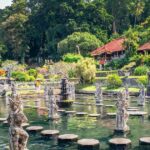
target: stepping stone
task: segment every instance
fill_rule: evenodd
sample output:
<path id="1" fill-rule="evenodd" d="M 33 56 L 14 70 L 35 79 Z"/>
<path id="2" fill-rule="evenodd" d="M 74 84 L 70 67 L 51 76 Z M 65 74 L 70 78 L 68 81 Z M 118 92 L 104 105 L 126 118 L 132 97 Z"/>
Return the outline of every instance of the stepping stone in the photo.
<path id="1" fill-rule="evenodd" d="M 65 142 L 76 142 L 78 139 L 78 135 L 72 134 L 62 134 L 64 135 L 59 135 L 58 138 L 58 142 L 62 143 Z"/>
<path id="2" fill-rule="evenodd" d="M 92 117 L 100 117 L 102 115 L 98 114 L 90 114 L 87 116 Z"/>
<path id="3" fill-rule="evenodd" d="M 39 132 L 43 130 L 43 127 L 41 126 L 29 126 L 31 127 L 27 127 L 26 130 L 31 133 L 35 133 Z"/>
<path id="4" fill-rule="evenodd" d="M 99 150 L 100 148 L 100 142 L 98 140 L 92 139 L 80 139 L 82 140 L 78 140 L 77 144 L 78 142 L 78 149 L 81 150 Z"/>
<path id="5" fill-rule="evenodd" d="M 0 123 L 1 123 L 7 120 L 7 118 L 0 118 Z"/>
<path id="6" fill-rule="evenodd" d="M 48 138 L 53 137 L 57 137 L 59 135 L 59 131 L 57 130 L 43 130 L 41 133 L 42 136 Z"/>
<path id="7" fill-rule="evenodd" d="M 86 112 L 78 112 L 77 111 L 76 116 L 81 117 L 88 115 Z"/>
<path id="8" fill-rule="evenodd" d="M 96 106 L 103 106 L 105 104 L 96 104 Z"/>
<path id="9" fill-rule="evenodd" d="M 22 126 L 24 128 L 28 127 L 30 124 L 28 123 L 23 123 Z"/>
<path id="10" fill-rule="evenodd" d="M 61 114 L 65 114 L 67 112 L 63 109 L 59 109 L 58 112 Z"/>
<path id="11" fill-rule="evenodd" d="M 139 139 L 140 146 L 141 145 L 149 145 L 149 149 L 150 147 L 150 137 L 143 137 Z"/>
<path id="12" fill-rule="evenodd" d="M 109 142 L 110 150 L 127 150 L 131 148 L 131 140 L 130 139 L 122 138 L 112 138 L 114 139 L 110 139 Z"/>
<path id="13" fill-rule="evenodd" d="M 147 112 L 141 111 L 129 111 L 129 115 L 134 116 L 142 116 L 147 115 Z"/>
<path id="14" fill-rule="evenodd" d="M 135 108 L 128 108 L 127 111 L 139 111 L 139 109 Z"/>
<path id="15" fill-rule="evenodd" d="M 76 111 L 66 111 L 65 114 L 70 115 L 75 115 L 76 113 Z"/>
<path id="16" fill-rule="evenodd" d="M 105 105 L 105 107 L 115 107 L 115 105 Z"/>
<path id="17" fill-rule="evenodd" d="M 107 113 L 107 116 L 112 117 L 116 117 L 116 113 Z"/>
<path id="18" fill-rule="evenodd" d="M 7 120 L 3 122 L 3 126 L 9 126 L 9 124 Z"/>

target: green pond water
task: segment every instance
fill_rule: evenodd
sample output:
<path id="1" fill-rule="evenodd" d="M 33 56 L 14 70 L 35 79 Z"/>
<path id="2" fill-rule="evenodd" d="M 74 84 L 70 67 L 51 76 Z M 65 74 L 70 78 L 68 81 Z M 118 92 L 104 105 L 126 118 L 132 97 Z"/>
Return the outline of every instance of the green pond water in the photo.
<path id="1" fill-rule="evenodd" d="M 105 150 L 109 149 L 108 140 L 114 137 L 116 137 L 116 135 L 114 135 L 115 123 L 115 118 L 102 118 L 98 119 L 87 117 L 64 116 L 61 116 L 61 117 L 60 121 L 56 122 L 48 121 L 47 119 L 47 115 L 41 115 L 37 109 L 29 108 L 24 108 L 24 111 L 27 116 L 29 120 L 30 125 L 39 125 L 44 127 L 44 129 L 55 129 L 59 130 L 61 135 L 62 134 L 71 133 L 79 135 L 79 138 L 94 138 L 99 140 L 100 141 L 101 149 Z M 150 136 L 150 120 L 148 120 L 148 116 L 142 117 L 134 117 L 130 116 L 128 123 L 130 127 L 131 133 L 126 136 L 127 138 L 131 139 L 132 143 L 132 148 L 133 150 L 137 150 L 139 149 L 138 144 L 139 146 L 139 138 L 145 136 Z M 31 150 L 77 150 L 77 146 L 74 142 L 74 144 L 68 144 L 66 143 L 62 145 L 58 145 L 57 140 L 43 140 L 40 134 L 35 134 L 37 135 L 30 135 L 29 141 L 28 144 L 28 149 Z M 76 102 L 72 107 L 67 110 L 74 110 L 78 112 L 86 112 L 90 114 L 95 113 L 101 113 L 103 117 L 104 114 L 108 112 L 114 112 L 116 108 L 108 107 L 97 107 L 93 105 L 88 104 L 88 103 L 92 103 L 94 104 L 94 97 L 90 96 L 77 95 Z M 0 150 L 3 150 L 6 145 L 8 145 L 8 127 L 4 126 L 0 123 Z M 7 113 L 8 111 L 6 105 L 5 99 L 0 98 L 0 117 L 7 117 Z M 116 101 L 116 97 L 105 97 L 104 104 L 107 105 L 115 105 Z M 148 102 L 144 108 L 140 107 L 139 108 L 139 109 L 147 111 L 150 115 L 150 105 Z M 137 107 L 137 104 L 136 99 L 138 99 L 134 97 L 132 98 L 131 99 L 131 106 L 136 107 Z M 35 100 L 34 98 L 30 98 L 30 99 L 27 98 L 23 100 L 29 99 L 29 104 L 34 104 L 33 100 Z M 42 98 L 41 101 L 43 101 Z"/>

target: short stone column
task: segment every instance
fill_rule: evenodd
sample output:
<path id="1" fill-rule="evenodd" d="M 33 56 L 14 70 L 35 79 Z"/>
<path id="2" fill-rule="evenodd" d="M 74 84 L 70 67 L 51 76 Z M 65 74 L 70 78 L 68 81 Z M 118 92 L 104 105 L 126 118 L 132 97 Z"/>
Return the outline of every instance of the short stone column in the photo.
<path id="1" fill-rule="evenodd" d="M 140 147 L 141 150 L 150 150 L 150 137 L 143 137 L 139 139 L 139 143 Z"/>
<path id="2" fill-rule="evenodd" d="M 100 148 L 100 142 L 98 140 L 94 139 L 80 139 L 82 140 L 78 140 L 77 144 L 78 142 L 78 150 L 99 150 Z"/>
<path id="3" fill-rule="evenodd" d="M 122 138 L 114 138 L 109 140 L 109 144 L 110 150 L 127 150 L 131 148 L 131 140 L 130 139 Z"/>
<path id="4" fill-rule="evenodd" d="M 59 131 L 57 130 L 43 130 L 41 133 L 42 137 L 47 139 L 51 138 L 55 138 L 58 137 L 59 133 Z"/>
<path id="5" fill-rule="evenodd" d="M 64 135 L 59 135 L 58 137 L 58 141 L 59 143 L 72 142 L 77 142 L 78 138 L 78 135 L 72 134 L 62 134 Z"/>

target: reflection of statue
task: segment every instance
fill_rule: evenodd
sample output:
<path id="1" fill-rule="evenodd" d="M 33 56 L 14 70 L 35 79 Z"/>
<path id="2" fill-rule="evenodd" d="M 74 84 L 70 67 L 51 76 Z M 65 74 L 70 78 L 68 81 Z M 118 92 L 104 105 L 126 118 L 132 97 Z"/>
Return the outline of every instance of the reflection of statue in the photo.
<path id="1" fill-rule="evenodd" d="M 118 100 L 116 105 L 117 107 L 116 122 L 116 131 L 125 132 L 129 130 L 129 128 L 127 124 L 128 118 L 129 116 L 127 110 L 128 104 L 126 100 L 126 93 L 127 92 L 123 91 L 119 93 L 118 96 Z"/>
<path id="2" fill-rule="evenodd" d="M 26 123 L 28 121 L 22 110 L 21 104 L 22 106 L 20 99 L 18 95 L 15 95 L 17 96 L 10 98 L 9 96 L 9 105 L 10 109 L 8 119 L 7 119 L 10 126 L 9 128 L 10 144 L 10 150 L 25 150 L 26 148 L 27 143 L 29 135 L 28 137 L 28 134 L 25 132 L 27 131 L 24 131 L 22 127 L 22 123 Z"/>
<path id="3" fill-rule="evenodd" d="M 145 90 L 144 86 L 142 86 L 139 92 L 140 92 L 140 93 L 138 101 L 138 105 L 144 106 L 145 104 Z"/>
<path id="4" fill-rule="evenodd" d="M 48 91 L 49 99 L 49 118 L 52 119 L 58 119 L 59 118 L 58 111 L 58 107 L 56 103 L 56 99 L 53 93 L 53 89 L 51 89 Z"/>
<path id="5" fill-rule="evenodd" d="M 99 83 L 96 83 L 96 89 L 95 96 L 96 104 L 102 104 L 103 100 L 103 96 L 101 87 Z"/>

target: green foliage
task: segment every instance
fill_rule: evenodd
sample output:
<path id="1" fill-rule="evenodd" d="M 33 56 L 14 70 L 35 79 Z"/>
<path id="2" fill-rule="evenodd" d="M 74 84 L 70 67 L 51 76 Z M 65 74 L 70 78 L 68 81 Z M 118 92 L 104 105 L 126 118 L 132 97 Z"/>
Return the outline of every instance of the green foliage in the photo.
<path id="1" fill-rule="evenodd" d="M 77 76 L 81 79 L 82 83 L 89 83 L 93 82 L 96 76 L 96 70 L 95 61 L 91 58 L 84 58 L 86 59 L 82 59 L 77 63 L 76 70 Z"/>
<path id="2" fill-rule="evenodd" d="M 76 71 L 72 69 L 71 69 L 69 70 L 68 71 L 68 77 L 70 78 L 74 78 L 78 75 L 76 75 Z"/>
<path id="3" fill-rule="evenodd" d="M 29 81 L 30 79 L 30 77 L 27 73 L 23 72 L 15 71 L 17 72 L 12 72 L 12 77 L 17 81 Z"/>
<path id="4" fill-rule="evenodd" d="M 30 69 L 29 68 L 28 73 L 30 76 L 34 76 L 36 79 L 37 75 L 37 70 L 35 69 Z"/>
<path id="5" fill-rule="evenodd" d="M 107 82 L 107 88 L 109 89 L 113 89 L 121 87 L 122 83 L 122 81 L 120 77 L 116 74 L 111 74 L 113 75 L 108 75 Z"/>
<path id="6" fill-rule="evenodd" d="M 81 55 L 77 54 L 68 53 L 63 56 L 63 61 L 66 62 L 72 63 L 73 62 L 77 62 L 83 58 Z"/>
<path id="7" fill-rule="evenodd" d="M 102 42 L 101 42 L 93 35 L 87 32 L 74 32 L 74 33 L 70 35 L 65 39 L 60 42 L 59 43 L 59 52 L 63 54 L 64 53 L 68 52 L 73 53 L 81 53 L 82 55 L 86 55 L 91 51 L 95 49 L 101 45 L 102 45 Z"/>
<path id="8" fill-rule="evenodd" d="M 130 63 L 124 66 L 121 70 L 125 71 L 129 71 L 133 69 L 136 65 L 136 63 L 134 62 L 130 62 Z"/>
<path id="9" fill-rule="evenodd" d="M 141 75 L 146 75 L 149 70 L 147 66 L 139 66 L 137 67 L 136 67 L 134 71 L 134 75 L 140 76 Z"/>
<path id="10" fill-rule="evenodd" d="M 148 84 L 148 77 L 146 76 L 141 76 L 137 78 L 137 81 L 141 84 L 145 86 Z"/>
<path id="11" fill-rule="evenodd" d="M 122 68 L 122 67 L 128 63 L 128 59 L 127 58 L 124 58 L 120 59 L 116 59 L 109 62 L 105 65 L 105 69 L 109 69 L 110 68 L 115 70 L 118 69 Z"/>

